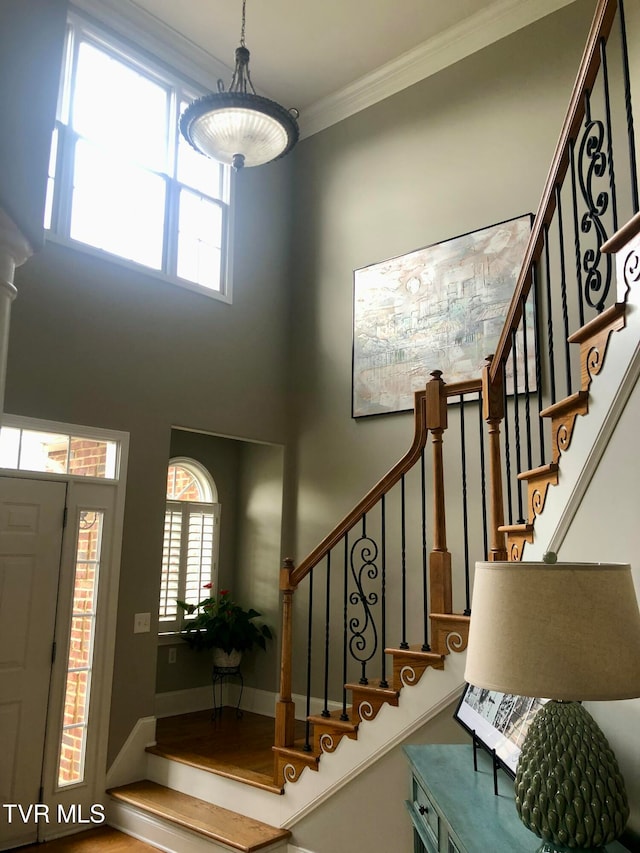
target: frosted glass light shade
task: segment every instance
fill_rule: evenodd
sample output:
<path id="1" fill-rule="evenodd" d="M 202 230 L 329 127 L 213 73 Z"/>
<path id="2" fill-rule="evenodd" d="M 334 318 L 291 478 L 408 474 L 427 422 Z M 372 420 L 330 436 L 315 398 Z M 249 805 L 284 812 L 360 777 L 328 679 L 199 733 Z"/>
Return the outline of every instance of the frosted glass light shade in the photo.
<path id="1" fill-rule="evenodd" d="M 579 563 L 476 562 L 465 678 L 471 684 L 493 690 L 526 696 L 578 701 L 615 700 L 640 696 L 640 613 L 629 564 Z"/>
<path id="2" fill-rule="evenodd" d="M 230 165 L 258 166 L 283 156 L 294 146 L 298 139 L 298 125 L 292 113 L 269 99 L 255 94 L 229 91 L 205 96 L 193 102 L 182 115 L 180 125 L 182 133 L 196 150 L 220 162 Z M 243 159 L 238 163 L 238 157 Z"/>

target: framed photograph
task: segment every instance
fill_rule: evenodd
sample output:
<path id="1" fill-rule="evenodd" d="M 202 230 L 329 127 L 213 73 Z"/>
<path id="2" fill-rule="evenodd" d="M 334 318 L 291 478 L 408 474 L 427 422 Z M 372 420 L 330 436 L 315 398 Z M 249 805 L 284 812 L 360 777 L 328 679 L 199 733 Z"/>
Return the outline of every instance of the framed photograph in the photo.
<path id="1" fill-rule="evenodd" d="M 445 383 L 480 377 L 486 356 L 495 351 L 521 267 L 531 228 L 532 215 L 523 216 L 483 228 L 404 255 L 354 271 L 354 304 L 352 414 L 354 418 L 378 414 L 413 410 L 413 393 L 424 388 L 432 370 L 441 369 Z M 535 341 L 532 299 L 527 306 L 527 357 L 528 383 L 524 382 L 524 345 L 516 343 L 519 389 L 535 390 Z"/>
<path id="2" fill-rule="evenodd" d="M 526 697 L 492 691 L 467 684 L 453 717 L 471 734 L 475 736 L 489 751 L 495 750 L 498 761 L 511 776 L 515 777 L 522 744 L 535 713 L 549 700 L 538 698 Z"/>

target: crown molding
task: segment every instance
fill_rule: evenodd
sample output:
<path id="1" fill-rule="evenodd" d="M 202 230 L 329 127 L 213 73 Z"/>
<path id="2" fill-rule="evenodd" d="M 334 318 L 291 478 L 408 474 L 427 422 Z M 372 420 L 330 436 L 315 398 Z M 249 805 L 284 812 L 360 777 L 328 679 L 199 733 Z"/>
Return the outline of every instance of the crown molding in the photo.
<path id="1" fill-rule="evenodd" d="M 389 97 L 495 42 L 576 1 L 572 0 L 495 0 L 488 7 L 334 93 L 301 110 L 299 121 L 301 139 L 309 137 Z M 218 78 L 231 79 L 232 69 L 131 0 L 72 0 L 73 7 L 90 15 L 122 36 L 131 38 L 144 49 L 211 91 L 216 91 Z"/>
<path id="2" fill-rule="evenodd" d="M 302 110 L 299 122 L 301 138 L 306 138 L 341 121 L 430 76 L 493 43 L 576 1 L 572 0 L 496 0 L 487 8 L 382 66 L 346 87 Z"/>
<path id="3" fill-rule="evenodd" d="M 141 48 L 210 91 L 217 91 L 217 79 L 229 80 L 233 72 L 232 69 L 185 37 L 177 31 L 130 0 L 72 0 L 69 8 L 83 12 L 110 29 L 118 35 L 132 41 Z"/>

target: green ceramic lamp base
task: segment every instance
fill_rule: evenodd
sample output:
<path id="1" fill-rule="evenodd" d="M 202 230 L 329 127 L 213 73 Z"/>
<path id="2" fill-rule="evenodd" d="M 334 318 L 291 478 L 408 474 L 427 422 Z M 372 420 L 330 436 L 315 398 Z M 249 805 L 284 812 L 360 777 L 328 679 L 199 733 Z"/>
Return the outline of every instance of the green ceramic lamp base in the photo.
<path id="1" fill-rule="evenodd" d="M 562 853 L 579 850 L 594 853 L 621 835 L 629 814 L 629 809 L 623 780 L 615 757 L 603 733 L 586 709 L 580 703 L 550 701 L 538 712 L 529 729 L 521 751 L 515 785 L 516 807 L 523 823 L 544 841 L 537 853 Z"/>

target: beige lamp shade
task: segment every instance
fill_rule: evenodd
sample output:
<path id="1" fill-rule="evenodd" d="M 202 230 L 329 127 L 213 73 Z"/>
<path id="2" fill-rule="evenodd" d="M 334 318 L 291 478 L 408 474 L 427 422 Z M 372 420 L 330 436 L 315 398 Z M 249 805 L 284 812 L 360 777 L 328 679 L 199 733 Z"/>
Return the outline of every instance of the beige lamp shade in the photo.
<path id="1" fill-rule="evenodd" d="M 564 700 L 616 700 L 640 696 L 640 611 L 629 564 L 584 563 L 478 562 L 475 573 L 465 679 L 475 686 L 517 695 Z"/>

